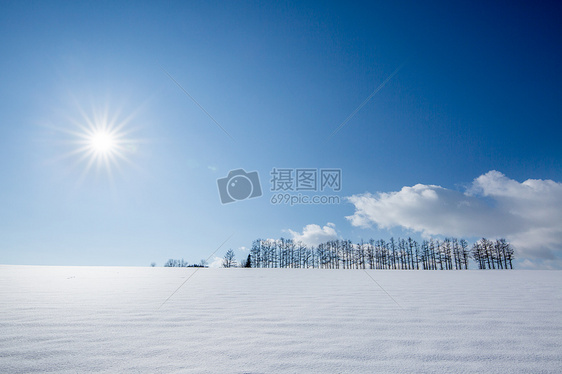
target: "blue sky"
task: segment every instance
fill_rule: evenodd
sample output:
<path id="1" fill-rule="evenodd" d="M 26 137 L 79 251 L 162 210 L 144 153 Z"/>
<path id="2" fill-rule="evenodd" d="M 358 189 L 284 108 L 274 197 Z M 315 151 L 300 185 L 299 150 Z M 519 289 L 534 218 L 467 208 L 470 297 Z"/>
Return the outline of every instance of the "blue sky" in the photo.
<path id="1" fill-rule="evenodd" d="M 209 256 L 224 240 L 233 235 L 217 255 L 232 247 L 241 258 L 253 239 L 287 237 L 309 240 L 336 235 L 354 240 L 410 235 L 417 238 L 455 235 L 473 239 L 483 236 L 505 236 L 517 246 L 522 267 L 561 267 L 562 230 L 559 209 L 562 199 L 561 109 L 562 88 L 560 5 L 476 2 L 353 2 L 85 2 L 0 2 L 0 36 L 0 264 L 145 265 L 181 257 L 193 263 Z M 341 168 L 342 176 L 341 204 L 326 205 L 271 205 L 270 172 L 274 168 Z M 122 152 L 125 157 L 108 167 L 89 167 L 84 154 L 75 152 L 87 121 L 95 126 L 114 123 L 127 143 Z M 220 202 L 216 180 L 239 168 L 259 172 L 264 196 L 224 205 Z M 331 138 L 330 134 L 400 65 L 400 71 Z M 232 137 L 227 136 L 167 75 L 167 71 Z"/>

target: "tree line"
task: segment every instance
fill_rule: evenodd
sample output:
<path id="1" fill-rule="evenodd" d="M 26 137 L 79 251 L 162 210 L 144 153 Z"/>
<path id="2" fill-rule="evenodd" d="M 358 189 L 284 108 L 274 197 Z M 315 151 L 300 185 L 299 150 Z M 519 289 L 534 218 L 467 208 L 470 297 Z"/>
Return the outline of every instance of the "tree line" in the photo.
<path id="1" fill-rule="evenodd" d="M 206 267 L 206 262 L 205 260 L 201 260 L 199 264 L 190 264 L 182 258 L 183 259 L 169 259 L 169 260 L 165 262 L 164 267 Z M 157 264 L 153 263 L 150 265 L 153 267 Z"/>
<path id="2" fill-rule="evenodd" d="M 404 239 L 376 240 L 363 241 L 354 244 L 351 240 L 333 240 L 311 247 L 292 240 L 282 238 L 277 240 L 267 239 L 258 239 L 254 241 L 244 267 L 263 268 L 308 268 L 331 269 L 378 269 L 429 270 L 455 270 L 468 269 L 470 260 L 474 260 L 479 269 L 513 269 L 514 249 L 504 238 L 493 241 L 483 238 L 475 243 L 470 248 L 467 240 L 454 238 L 422 240 L 421 244 L 411 238 Z M 223 262 L 223 267 L 232 267 L 234 263 L 233 251 L 229 250 Z"/>

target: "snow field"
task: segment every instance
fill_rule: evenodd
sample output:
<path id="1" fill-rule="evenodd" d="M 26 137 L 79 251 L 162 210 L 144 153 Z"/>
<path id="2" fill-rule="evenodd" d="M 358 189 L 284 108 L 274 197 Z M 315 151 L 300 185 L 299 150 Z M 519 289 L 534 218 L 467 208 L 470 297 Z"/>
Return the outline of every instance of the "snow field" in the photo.
<path id="1" fill-rule="evenodd" d="M 228 269 L 0 266 L 0 373 L 414 373 L 562 373 L 562 271 L 431 271 L 260 269 Z M 165 305 L 161 305 L 195 270 L 194 274 Z"/>

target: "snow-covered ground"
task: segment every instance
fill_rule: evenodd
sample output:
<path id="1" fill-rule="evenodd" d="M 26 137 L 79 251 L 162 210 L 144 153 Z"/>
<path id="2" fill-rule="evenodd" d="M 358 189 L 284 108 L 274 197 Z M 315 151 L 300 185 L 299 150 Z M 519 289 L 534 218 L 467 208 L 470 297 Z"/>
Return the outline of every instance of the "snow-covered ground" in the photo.
<path id="1" fill-rule="evenodd" d="M 196 269 L 164 268 L 0 266 L 0 373 L 75 373 L 96 372 L 119 373 L 428 373 L 562 373 L 562 271 L 391 271 L 267 269 L 200 269 L 164 306 L 160 306 Z"/>

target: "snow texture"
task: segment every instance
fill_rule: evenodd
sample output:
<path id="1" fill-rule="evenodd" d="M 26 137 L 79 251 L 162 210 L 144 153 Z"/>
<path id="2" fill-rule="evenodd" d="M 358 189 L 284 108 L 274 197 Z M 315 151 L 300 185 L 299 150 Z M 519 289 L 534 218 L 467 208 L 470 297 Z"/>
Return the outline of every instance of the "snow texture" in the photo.
<path id="1" fill-rule="evenodd" d="M 438 271 L 237 269 L 0 266 L 0 373 L 7 373 L 424 373 L 562 373 L 562 271 Z M 162 306 L 163 302 L 195 272 L 193 276 Z"/>

